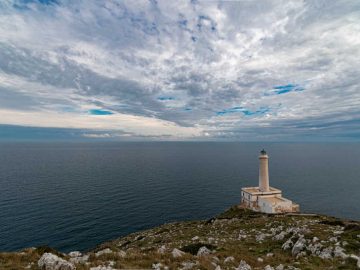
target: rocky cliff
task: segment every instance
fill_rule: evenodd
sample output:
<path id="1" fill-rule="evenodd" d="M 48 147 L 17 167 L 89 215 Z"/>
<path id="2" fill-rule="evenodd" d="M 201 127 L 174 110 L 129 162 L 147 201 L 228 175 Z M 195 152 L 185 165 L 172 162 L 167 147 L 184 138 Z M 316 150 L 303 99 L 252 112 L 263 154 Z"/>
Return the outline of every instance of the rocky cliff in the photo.
<path id="1" fill-rule="evenodd" d="M 220 215 L 209 220 L 182 222 L 167 224 L 148 230 L 135 233 L 103 244 L 91 251 L 82 254 L 76 251 L 67 254 L 63 254 L 47 247 L 31 248 L 25 249 L 19 252 L 7 253 L 0 253 L 0 269 L 31 269 L 62 270 L 84 269 L 99 270 L 124 269 L 237 269 L 241 270 L 256 269 L 275 270 L 288 269 L 360 269 L 360 223 L 356 221 L 343 220 L 331 217 L 319 215 L 268 215 L 254 212 L 234 206 Z"/>

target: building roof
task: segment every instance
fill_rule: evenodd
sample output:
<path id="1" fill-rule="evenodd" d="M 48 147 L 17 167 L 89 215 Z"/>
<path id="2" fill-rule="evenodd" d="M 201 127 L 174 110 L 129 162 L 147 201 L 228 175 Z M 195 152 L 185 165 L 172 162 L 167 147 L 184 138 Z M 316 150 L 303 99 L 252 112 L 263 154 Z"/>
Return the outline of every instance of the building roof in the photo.
<path id="1" fill-rule="evenodd" d="M 281 190 L 271 187 L 269 187 L 270 191 L 268 192 L 266 192 L 260 191 L 259 187 L 246 187 L 242 188 L 242 191 L 246 192 L 252 195 L 266 195 L 277 194 L 281 194 Z"/>

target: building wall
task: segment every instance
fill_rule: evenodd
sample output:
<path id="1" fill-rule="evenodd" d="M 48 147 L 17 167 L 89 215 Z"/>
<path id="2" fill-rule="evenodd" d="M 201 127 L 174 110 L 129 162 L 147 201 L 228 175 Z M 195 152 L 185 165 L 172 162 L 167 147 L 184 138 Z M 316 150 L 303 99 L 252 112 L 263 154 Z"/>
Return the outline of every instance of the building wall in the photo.
<path id="1" fill-rule="evenodd" d="M 292 202 L 288 200 L 283 201 L 279 201 L 275 203 L 272 203 L 266 200 L 263 199 L 266 197 L 259 197 L 258 203 L 259 203 L 260 210 L 261 212 L 270 213 L 277 213 L 288 212 L 292 212 Z"/>
<path id="2" fill-rule="evenodd" d="M 253 195 L 246 192 L 242 191 L 241 196 L 242 199 L 241 200 L 242 204 L 251 209 L 256 211 L 260 210 L 258 209 L 258 205 L 257 203 L 258 197 L 257 195 Z"/>

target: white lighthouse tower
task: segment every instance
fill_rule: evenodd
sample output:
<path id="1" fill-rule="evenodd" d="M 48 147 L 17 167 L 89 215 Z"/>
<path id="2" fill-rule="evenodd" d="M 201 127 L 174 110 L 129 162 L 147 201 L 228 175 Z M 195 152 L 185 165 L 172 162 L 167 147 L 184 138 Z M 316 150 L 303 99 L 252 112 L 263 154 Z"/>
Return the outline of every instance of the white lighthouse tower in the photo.
<path id="1" fill-rule="evenodd" d="M 263 192 L 268 192 L 270 191 L 269 184 L 269 180 L 268 161 L 269 158 L 265 150 L 264 149 L 260 152 L 259 161 L 259 190 Z"/>
<path id="2" fill-rule="evenodd" d="M 282 191 L 276 188 L 270 187 L 269 182 L 269 157 L 264 149 L 260 152 L 259 161 L 259 187 L 248 187 L 242 188 L 241 193 L 242 198 L 241 201 L 241 205 L 246 208 L 256 211 L 267 213 L 276 213 L 295 212 L 299 212 L 299 205 L 294 203 L 286 198 L 282 197 Z"/>

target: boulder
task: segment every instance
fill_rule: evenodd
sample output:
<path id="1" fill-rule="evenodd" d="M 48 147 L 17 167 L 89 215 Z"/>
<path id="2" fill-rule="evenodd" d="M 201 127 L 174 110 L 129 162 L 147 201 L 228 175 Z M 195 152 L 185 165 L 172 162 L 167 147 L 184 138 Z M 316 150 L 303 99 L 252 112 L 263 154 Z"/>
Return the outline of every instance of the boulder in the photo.
<path id="1" fill-rule="evenodd" d="M 246 261 L 242 260 L 241 261 L 238 267 L 239 268 L 234 269 L 237 270 L 250 270 L 252 269 L 251 266 L 246 263 Z"/>
<path id="2" fill-rule="evenodd" d="M 172 252 L 172 256 L 175 258 L 177 258 L 182 256 L 186 253 L 176 248 L 174 248 Z"/>
<path id="3" fill-rule="evenodd" d="M 292 255 L 295 256 L 299 253 L 305 248 L 306 240 L 302 237 L 300 237 L 294 245 L 292 249 Z"/>
<path id="4" fill-rule="evenodd" d="M 212 252 L 205 246 L 204 246 L 200 248 L 197 253 L 197 256 L 203 256 L 208 255 Z"/>
<path id="5" fill-rule="evenodd" d="M 336 246 L 334 250 L 334 257 L 339 257 L 343 259 L 345 259 L 349 257 L 348 255 L 344 253 L 345 249 L 339 246 Z"/>
<path id="6" fill-rule="evenodd" d="M 51 253 L 44 253 L 41 257 L 38 262 L 38 265 L 41 270 L 75 270 L 76 268 L 73 264 Z"/>
<path id="7" fill-rule="evenodd" d="M 266 265 L 264 269 L 265 270 L 274 270 L 274 268 L 269 265 Z"/>
<path id="8" fill-rule="evenodd" d="M 293 247 L 294 243 L 292 242 L 292 238 L 290 238 L 282 245 L 282 249 L 285 250 L 287 250 Z"/>
<path id="9" fill-rule="evenodd" d="M 360 269 L 360 257 L 357 256 L 353 254 L 351 254 L 350 257 L 351 258 L 357 261 L 357 268 Z"/>

